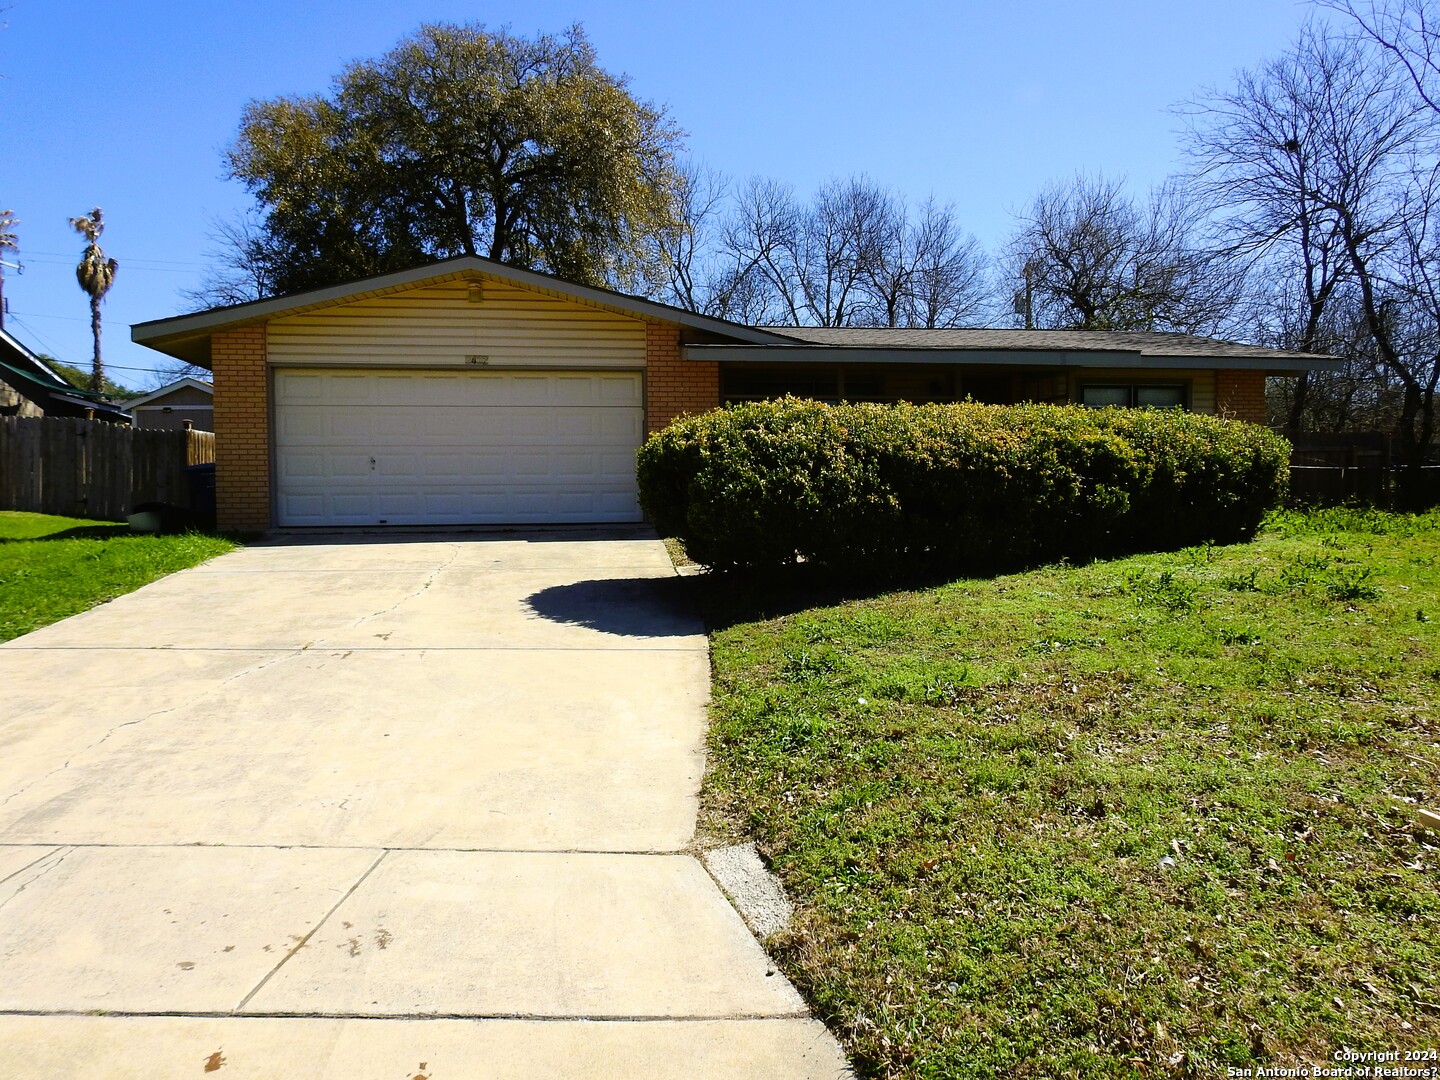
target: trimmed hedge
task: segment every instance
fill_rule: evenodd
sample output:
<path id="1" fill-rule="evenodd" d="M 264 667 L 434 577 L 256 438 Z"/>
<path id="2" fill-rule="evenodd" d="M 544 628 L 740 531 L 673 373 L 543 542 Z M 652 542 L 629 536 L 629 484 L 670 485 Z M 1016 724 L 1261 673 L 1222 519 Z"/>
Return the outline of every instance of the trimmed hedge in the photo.
<path id="1" fill-rule="evenodd" d="M 1282 501 L 1288 476 L 1289 444 L 1257 425 L 1171 410 L 1098 410 L 1046 405 L 830 405 L 787 398 L 737 406 L 677 421 L 648 440 L 638 454 L 639 501 L 663 535 L 679 536 L 694 560 L 716 568 L 775 567 L 799 561 L 845 570 L 894 570 L 909 567 L 980 570 L 1243 539 L 1253 535 L 1265 513 Z"/>

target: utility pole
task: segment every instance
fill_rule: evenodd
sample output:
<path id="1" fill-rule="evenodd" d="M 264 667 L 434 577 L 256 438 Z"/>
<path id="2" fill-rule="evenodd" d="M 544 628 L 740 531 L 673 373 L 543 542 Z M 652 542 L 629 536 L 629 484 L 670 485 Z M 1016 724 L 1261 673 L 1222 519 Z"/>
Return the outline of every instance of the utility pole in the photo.
<path id="1" fill-rule="evenodd" d="M 1024 321 L 1024 329 L 1029 330 L 1034 329 L 1033 305 L 1034 289 L 1034 279 L 1036 272 L 1036 267 L 1033 259 L 1027 259 L 1022 268 L 1024 283 L 1023 289 L 1015 295 L 1012 309 L 1016 315 L 1023 315 Z"/>
<path id="2" fill-rule="evenodd" d="M 18 222 L 12 210 L 2 210 L 0 214 L 0 330 L 4 329 L 4 317 L 6 313 L 6 302 L 3 295 L 4 273 L 7 268 L 18 272 L 22 270 L 20 263 L 5 259 L 5 253 L 18 249 L 18 239 L 14 229 Z"/>

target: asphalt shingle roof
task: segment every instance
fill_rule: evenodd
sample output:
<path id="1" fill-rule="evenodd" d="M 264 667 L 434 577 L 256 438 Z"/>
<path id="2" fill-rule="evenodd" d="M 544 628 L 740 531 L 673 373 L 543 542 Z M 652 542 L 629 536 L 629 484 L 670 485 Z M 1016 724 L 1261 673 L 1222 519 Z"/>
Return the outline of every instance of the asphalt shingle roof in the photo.
<path id="1" fill-rule="evenodd" d="M 1193 335 L 1160 332 L 1069 330 L 979 329 L 960 328 L 938 329 L 879 328 L 760 327 L 768 331 L 790 337 L 798 343 L 838 347 L 906 349 L 1117 351 L 1149 356 L 1280 359 L 1285 358 L 1314 360 L 1314 355 L 1224 341 Z"/>

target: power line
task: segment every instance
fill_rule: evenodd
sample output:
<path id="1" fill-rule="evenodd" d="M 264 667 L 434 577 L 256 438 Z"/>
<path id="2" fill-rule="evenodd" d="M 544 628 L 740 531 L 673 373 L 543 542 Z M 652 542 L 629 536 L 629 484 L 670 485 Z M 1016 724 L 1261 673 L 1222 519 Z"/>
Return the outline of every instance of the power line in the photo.
<path id="1" fill-rule="evenodd" d="M 158 259 L 140 257 L 134 257 L 133 262 L 140 262 L 166 264 L 175 266 L 196 267 L 202 268 L 208 264 L 191 261 Z M 30 251 L 31 254 L 60 258 L 69 260 L 75 258 L 72 254 L 42 251 Z"/>
<path id="2" fill-rule="evenodd" d="M 13 320 L 26 329 L 29 334 L 39 341 L 53 354 L 58 353 L 60 349 L 23 320 L 13 313 L 10 313 Z"/>
<path id="3" fill-rule="evenodd" d="M 123 268 L 133 271 L 148 272 L 163 272 L 183 274 L 193 274 L 198 269 L 203 268 L 203 264 L 193 264 L 196 269 L 183 269 L 167 266 L 154 266 L 140 265 L 140 263 L 149 260 L 133 261 L 120 260 L 119 265 Z M 41 265 L 73 265 L 69 258 L 63 257 L 54 259 L 42 258 L 34 258 L 29 255 L 22 256 L 25 262 Z"/>
<path id="4" fill-rule="evenodd" d="M 57 355 L 62 350 L 51 341 L 36 330 L 13 312 L 9 312 L 10 317 L 27 331 L 30 336 L 44 346 L 51 359 L 58 363 L 66 363 L 73 367 L 78 367 L 84 370 L 84 364 L 72 364 L 68 361 L 60 359 Z M 111 364 L 107 362 L 103 365 L 108 372 L 112 370 L 142 373 L 151 375 L 162 374 L 157 368 L 150 368 Z"/>
<path id="5" fill-rule="evenodd" d="M 90 319 L 73 316 L 64 316 L 35 313 L 7 311 L 8 314 L 15 316 L 34 317 L 88 323 Z"/>

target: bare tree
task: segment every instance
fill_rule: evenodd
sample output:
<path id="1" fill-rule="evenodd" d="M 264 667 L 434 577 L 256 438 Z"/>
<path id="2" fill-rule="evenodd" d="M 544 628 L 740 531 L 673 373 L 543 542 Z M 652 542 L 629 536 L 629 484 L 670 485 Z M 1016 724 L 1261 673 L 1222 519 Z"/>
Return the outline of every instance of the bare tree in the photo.
<path id="1" fill-rule="evenodd" d="M 933 329 L 977 324 L 985 321 L 992 308 L 988 258 L 976 238 L 958 225 L 951 206 L 937 206 L 931 198 L 922 205 L 918 218 L 910 224 L 913 274 L 905 314 L 906 325 Z"/>
<path id="2" fill-rule="evenodd" d="M 829 181 L 821 187 L 807 214 L 803 215 L 795 259 L 796 277 L 809 323 L 820 326 L 847 326 L 863 322 L 867 301 L 868 269 L 882 262 L 886 234 L 896 220 L 897 210 L 891 197 L 863 176 Z"/>
<path id="3" fill-rule="evenodd" d="M 938 206 L 933 198 L 927 199 L 914 219 L 903 202 L 887 194 L 862 271 L 869 296 L 865 314 L 867 321 L 881 326 L 937 328 L 972 324 L 981 318 L 988 306 L 987 260 L 976 238 L 959 228 L 952 206 Z"/>
<path id="4" fill-rule="evenodd" d="M 800 204 L 790 186 L 756 177 L 740 188 L 721 244 L 723 259 L 713 296 L 724 298 L 714 313 L 744 311 L 774 324 L 833 326 L 869 325 L 939 327 L 961 325 L 979 318 L 988 306 L 988 263 L 976 239 L 959 227 L 952 208 L 927 199 L 915 217 L 895 194 L 863 176 L 825 183 L 809 204 Z"/>
<path id="5" fill-rule="evenodd" d="M 1440 112 L 1440 25 L 1426 0 L 1366 0 L 1362 3 L 1355 0 L 1317 0 L 1318 6 L 1350 16 L 1363 36 L 1388 54 L 1404 68 L 1421 100 L 1433 111 Z"/>
<path id="6" fill-rule="evenodd" d="M 271 296 L 276 292 L 274 270 L 263 223 L 257 210 L 251 209 L 227 218 L 214 218 L 208 236 L 211 246 L 205 251 L 211 267 L 204 271 L 197 288 L 180 290 L 181 298 L 199 308 L 235 305 Z"/>
<path id="7" fill-rule="evenodd" d="M 1344 366 L 1339 371 L 1308 371 L 1303 378 L 1275 378 L 1266 394 L 1270 424 L 1294 432 L 1310 431 L 1332 433 L 1392 430 L 1399 421 L 1402 392 L 1377 358 L 1354 281 L 1346 280 L 1330 294 L 1317 319 L 1302 276 L 1267 261 L 1251 278 L 1252 283 L 1239 324 L 1246 328 L 1246 338 L 1269 347 L 1298 351 L 1302 342 L 1310 352 L 1341 358 Z"/>
<path id="8" fill-rule="evenodd" d="M 1242 74 L 1234 91 L 1212 97 L 1199 112 L 1189 140 L 1204 189 L 1217 205 L 1235 251 L 1260 257 L 1267 275 L 1287 274 L 1300 284 L 1292 293 L 1303 306 L 1295 347 L 1319 349 L 1330 306 L 1339 298 L 1359 313 L 1366 336 L 1351 345 L 1352 377 L 1368 386 L 1377 370 L 1395 393 L 1377 393 L 1372 400 L 1400 398 L 1396 428 L 1404 461 L 1423 464 L 1434 438 L 1434 409 L 1440 318 L 1435 269 L 1440 256 L 1440 189 L 1436 176 L 1440 116 L 1416 93 L 1409 70 L 1389 51 L 1316 29 L 1305 32 L 1291 50 L 1255 73 Z M 1292 419 L 1303 420 L 1306 402 L 1292 402 Z"/>
<path id="9" fill-rule="evenodd" d="M 718 218 L 727 196 L 727 181 L 721 174 L 691 160 L 677 166 L 674 222 L 654 236 L 655 251 L 651 261 L 655 268 L 650 285 L 651 293 L 666 302 L 690 311 L 719 315 L 722 306 L 715 269 Z"/>
<path id="10" fill-rule="evenodd" d="M 728 297 L 745 297 L 745 308 L 755 322 L 803 326 L 806 312 L 798 281 L 798 252 L 803 219 L 791 186 L 772 179 L 752 177 L 736 192 L 733 209 L 724 232 L 723 249 L 724 266 L 719 276 L 721 294 Z"/>
<path id="11" fill-rule="evenodd" d="M 1240 72 L 1234 89 L 1213 93 L 1184 109 L 1188 121 L 1184 149 L 1194 169 L 1193 183 L 1202 198 L 1218 208 L 1218 241 L 1222 251 L 1254 269 L 1263 305 L 1270 309 L 1263 321 L 1286 328 L 1284 336 L 1271 342 L 1277 346 L 1304 352 L 1327 352 L 1335 346 L 1336 336 L 1326 331 L 1331 304 L 1340 298 L 1353 270 L 1344 245 L 1340 218 L 1312 190 L 1315 176 L 1335 169 L 1336 157 L 1330 132 L 1336 112 L 1361 114 L 1383 151 L 1386 140 L 1404 132 L 1392 126 L 1387 95 L 1369 96 L 1367 65 L 1360 53 L 1307 30 L 1297 48 L 1254 71 Z M 1285 426 L 1301 431 L 1309 414 L 1307 397 L 1321 375 L 1304 371 L 1287 393 L 1290 409 Z M 1295 303 L 1296 312 L 1275 312 L 1276 302 Z"/>
<path id="12" fill-rule="evenodd" d="M 735 210 L 724 238 L 730 281 L 738 284 L 757 277 L 770 301 L 764 307 L 778 317 L 773 321 L 785 325 L 845 326 L 855 323 L 866 303 L 867 267 L 875 263 L 889 211 L 887 195 L 866 179 L 832 180 L 823 186 L 809 206 L 800 205 L 790 185 L 754 177 L 738 193 Z"/>
<path id="13" fill-rule="evenodd" d="M 1440 182 L 1440 164 L 1432 156 L 1427 168 L 1417 169 L 1396 215 L 1398 236 L 1392 248 L 1377 252 L 1364 246 L 1362 241 L 1347 241 L 1355 263 L 1368 256 L 1374 260 L 1371 274 L 1357 274 L 1366 320 L 1380 362 L 1399 383 L 1403 393 L 1397 427 L 1404 459 L 1410 465 L 1423 465 L 1430 459 L 1436 433 L 1436 391 L 1440 381 Z"/>
<path id="14" fill-rule="evenodd" d="M 1161 330 L 1194 333 L 1213 329 L 1230 313 L 1236 298 L 1235 283 L 1214 252 L 1202 247 L 1197 238 L 1199 214 L 1177 186 L 1165 185 L 1139 206 L 1126 195 L 1122 181 L 1078 174 L 1072 181 L 1043 188 L 1020 218 L 1021 226 L 1009 244 L 1006 258 L 1008 277 L 1018 285 L 1017 312 L 1025 315 L 1027 326 L 1117 330 Z"/>

